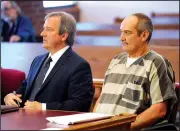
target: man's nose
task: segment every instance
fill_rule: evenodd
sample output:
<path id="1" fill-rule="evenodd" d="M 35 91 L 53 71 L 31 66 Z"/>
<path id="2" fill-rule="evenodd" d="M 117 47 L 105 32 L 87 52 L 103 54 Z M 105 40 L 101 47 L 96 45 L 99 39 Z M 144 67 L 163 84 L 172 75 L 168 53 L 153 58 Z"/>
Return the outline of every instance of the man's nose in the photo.
<path id="1" fill-rule="evenodd" d="M 125 40 L 125 38 L 123 34 L 123 32 L 120 36 L 120 40 L 123 41 Z"/>
<path id="2" fill-rule="evenodd" d="M 44 30 L 43 30 L 40 35 L 43 36 L 45 36 L 45 34 Z"/>

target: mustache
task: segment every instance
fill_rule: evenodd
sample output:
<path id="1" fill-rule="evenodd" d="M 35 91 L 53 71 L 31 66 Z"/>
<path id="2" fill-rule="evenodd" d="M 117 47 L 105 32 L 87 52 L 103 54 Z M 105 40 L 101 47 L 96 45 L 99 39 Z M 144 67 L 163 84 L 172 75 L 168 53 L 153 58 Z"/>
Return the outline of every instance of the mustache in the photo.
<path id="1" fill-rule="evenodd" d="M 120 41 L 124 44 L 129 44 L 125 41 Z"/>

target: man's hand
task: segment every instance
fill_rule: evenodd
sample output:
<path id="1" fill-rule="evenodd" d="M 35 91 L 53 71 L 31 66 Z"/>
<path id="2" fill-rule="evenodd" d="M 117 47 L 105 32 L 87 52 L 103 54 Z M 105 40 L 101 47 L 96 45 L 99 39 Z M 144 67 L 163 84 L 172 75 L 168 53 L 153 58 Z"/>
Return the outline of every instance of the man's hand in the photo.
<path id="1" fill-rule="evenodd" d="M 23 101 L 19 98 L 23 96 L 20 94 L 14 95 L 16 94 L 10 93 L 6 95 L 4 99 L 4 101 L 6 105 L 18 107 L 18 104 L 14 101 L 16 100 L 21 103 Z"/>
<path id="2" fill-rule="evenodd" d="M 10 38 L 9 42 L 16 42 L 20 41 L 21 38 L 17 35 L 12 35 Z"/>
<path id="3" fill-rule="evenodd" d="M 28 99 L 25 103 L 25 104 L 24 108 L 27 109 L 37 109 L 42 110 L 42 104 L 36 101 L 28 101 Z"/>

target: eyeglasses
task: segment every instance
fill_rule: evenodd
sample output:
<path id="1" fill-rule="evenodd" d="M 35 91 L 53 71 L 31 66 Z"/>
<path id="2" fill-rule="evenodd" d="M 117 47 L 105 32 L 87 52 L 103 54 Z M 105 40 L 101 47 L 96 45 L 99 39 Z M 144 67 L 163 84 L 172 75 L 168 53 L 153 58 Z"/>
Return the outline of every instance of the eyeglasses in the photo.
<path id="1" fill-rule="evenodd" d="M 0 10 L 2 11 L 5 12 L 3 11 L 8 11 L 14 7 L 6 7 Z"/>

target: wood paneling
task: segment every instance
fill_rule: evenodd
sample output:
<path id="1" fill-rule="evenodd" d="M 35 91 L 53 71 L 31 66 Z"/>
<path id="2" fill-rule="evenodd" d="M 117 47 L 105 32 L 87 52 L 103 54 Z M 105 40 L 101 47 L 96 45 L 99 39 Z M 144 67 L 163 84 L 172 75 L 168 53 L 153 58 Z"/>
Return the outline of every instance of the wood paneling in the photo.
<path id="1" fill-rule="evenodd" d="M 36 56 L 44 53 L 48 51 L 44 49 L 41 44 L 27 44 L 23 43 L 15 44 L 17 43 L 9 44 L 5 43 L 7 44 L 1 44 L 1 66 L 5 68 L 13 68 L 18 69 L 23 71 L 27 74 L 32 61 L 33 60 L 35 56 Z M 92 70 L 93 78 L 98 78 L 103 79 L 106 71 L 110 62 L 114 56 L 118 54 L 123 52 L 121 47 L 119 46 L 107 46 L 87 45 L 77 45 L 77 44 L 72 47 L 75 51 L 89 62 Z M 176 82 L 179 82 L 179 46 L 163 46 L 150 45 L 151 49 L 166 57 L 171 63 L 175 72 L 176 80 Z"/>

